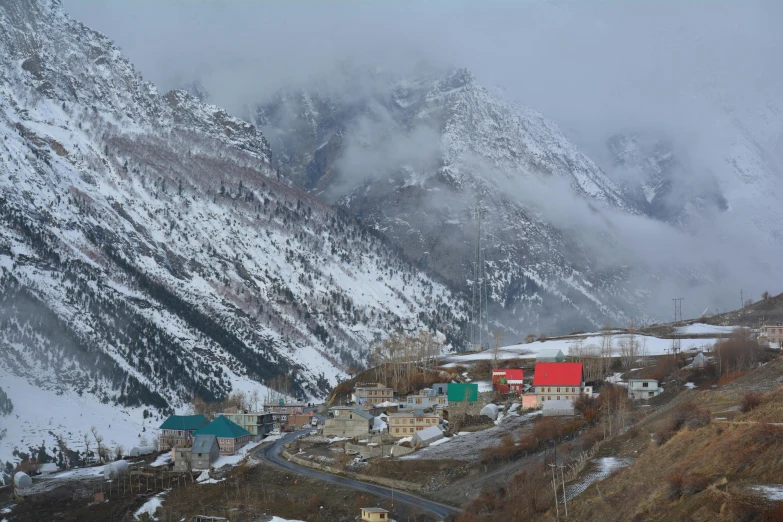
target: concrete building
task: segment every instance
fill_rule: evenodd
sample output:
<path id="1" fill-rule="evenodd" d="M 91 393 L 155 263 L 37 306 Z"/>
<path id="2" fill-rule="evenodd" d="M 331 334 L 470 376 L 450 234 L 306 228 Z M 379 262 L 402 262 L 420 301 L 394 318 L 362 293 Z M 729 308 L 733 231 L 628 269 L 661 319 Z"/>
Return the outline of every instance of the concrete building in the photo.
<path id="1" fill-rule="evenodd" d="M 582 394 L 592 395 L 592 387 L 583 385 L 582 376 L 582 363 L 562 363 L 543 362 L 536 364 L 533 383 L 538 405 L 543 406 L 547 400 L 564 400 L 572 402 Z"/>
<path id="2" fill-rule="evenodd" d="M 381 508 L 375 507 L 368 507 L 364 508 L 361 508 L 361 522 L 388 522 L 389 518 L 389 511 Z"/>
<path id="3" fill-rule="evenodd" d="M 437 388 L 424 388 L 419 393 L 408 395 L 403 405 L 407 409 L 425 409 L 430 407 L 437 408 L 443 408 L 448 406 L 448 401 L 447 388 L 439 387 Z"/>
<path id="4" fill-rule="evenodd" d="M 192 446 L 188 447 L 173 448 L 172 453 L 173 469 L 177 472 L 185 472 L 193 470 L 200 470 L 209 469 L 219 456 L 219 445 L 217 439 L 214 435 L 195 435 Z"/>
<path id="5" fill-rule="evenodd" d="M 437 414 L 429 414 L 419 411 L 399 412 L 390 414 L 388 419 L 389 433 L 392 437 L 399 438 L 412 436 L 419 430 L 430 427 L 439 425 L 441 417 Z"/>
<path id="6" fill-rule="evenodd" d="M 352 401 L 359 403 L 380 404 L 386 402 L 393 402 L 395 393 L 393 388 L 390 388 L 380 383 L 374 383 L 372 384 L 364 384 L 356 386 L 352 394 Z"/>
<path id="7" fill-rule="evenodd" d="M 566 360 L 566 357 L 562 351 L 562 350 L 555 348 L 542 348 L 539 352 L 536 358 L 536 363 L 543 362 L 562 362 Z"/>
<path id="8" fill-rule="evenodd" d="M 256 439 L 267 436 L 275 427 L 274 413 L 264 411 L 256 412 L 245 410 L 237 410 L 237 408 L 229 408 L 218 414 L 237 424 L 246 430 Z"/>
<path id="9" fill-rule="evenodd" d="M 203 415 L 171 415 L 160 427 L 161 432 L 160 439 L 160 450 L 163 451 L 176 447 L 189 447 L 192 441 L 193 432 L 207 425 L 210 421 Z"/>
<path id="10" fill-rule="evenodd" d="M 289 415 L 294 414 L 300 414 L 304 412 L 306 405 L 301 403 L 286 403 L 283 398 L 276 403 L 264 403 L 264 411 L 271 413 L 273 417 L 274 422 L 281 424 L 287 424 Z"/>
<path id="11" fill-rule="evenodd" d="M 367 412 L 360 409 L 352 410 L 347 410 L 339 409 L 336 416 L 330 409 L 330 416 L 326 420 L 322 433 L 325 436 L 336 436 L 353 438 L 367 435 L 371 430 L 373 426 L 374 416 Z"/>
<path id="12" fill-rule="evenodd" d="M 770 345 L 772 343 L 776 344 L 778 348 L 783 348 L 783 325 L 763 325 L 759 330 L 758 340 L 762 344 Z"/>
<path id="13" fill-rule="evenodd" d="M 537 396 L 533 393 L 527 393 L 522 396 L 522 408 L 525 409 L 533 408 L 537 408 L 538 406 Z"/>
<path id="14" fill-rule="evenodd" d="M 418 431 L 417 431 L 411 439 L 411 446 L 425 447 L 435 442 L 444 438 L 443 432 L 439 426 L 431 426 Z"/>
<path id="15" fill-rule="evenodd" d="M 217 439 L 221 455 L 233 455 L 242 447 L 251 441 L 253 437 L 249 432 L 240 426 L 223 416 L 219 416 L 206 426 L 196 431 L 193 435 L 214 435 Z"/>
<path id="16" fill-rule="evenodd" d="M 309 426 L 311 423 L 312 415 L 305 413 L 299 414 L 292 414 L 288 416 L 287 423 L 288 427 L 298 427 Z"/>
<path id="17" fill-rule="evenodd" d="M 657 380 L 651 379 L 628 379 L 628 397 L 634 400 L 646 400 L 656 396 L 663 392 L 663 389 L 659 387 Z"/>

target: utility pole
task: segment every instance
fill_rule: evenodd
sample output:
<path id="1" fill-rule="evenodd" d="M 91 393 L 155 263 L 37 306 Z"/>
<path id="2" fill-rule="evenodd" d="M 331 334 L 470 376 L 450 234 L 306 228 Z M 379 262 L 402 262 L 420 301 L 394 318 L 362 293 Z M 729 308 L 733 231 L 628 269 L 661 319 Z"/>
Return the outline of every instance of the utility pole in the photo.
<path id="1" fill-rule="evenodd" d="M 565 509 L 565 518 L 568 519 L 567 501 L 565 484 L 564 481 L 564 474 L 563 470 L 565 466 L 561 465 L 557 467 L 559 467 L 561 474 L 561 478 L 563 490 L 564 503 Z"/>
<path id="2" fill-rule="evenodd" d="M 743 289 L 741 289 L 741 309 L 744 309 L 745 306 L 743 293 Z"/>
<path id="3" fill-rule="evenodd" d="M 557 520 L 559 520 L 559 511 L 558 500 L 557 496 L 556 485 L 555 470 L 556 464 L 549 464 L 549 465 L 552 470 L 552 475 L 554 495 L 555 504 L 557 517 Z"/>
<path id="4" fill-rule="evenodd" d="M 675 298 L 671 300 L 673 300 L 674 304 L 674 322 L 682 321 L 682 302 L 685 298 Z"/>
<path id="5" fill-rule="evenodd" d="M 472 301 L 471 341 L 475 347 L 482 347 L 485 339 L 484 335 L 486 330 L 488 339 L 488 298 L 487 283 L 485 279 L 485 253 L 482 243 L 482 233 L 483 219 L 485 212 L 479 199 L 474 208 L 473 216 L 477 224 L 477 239 L 474 266 Z"/>

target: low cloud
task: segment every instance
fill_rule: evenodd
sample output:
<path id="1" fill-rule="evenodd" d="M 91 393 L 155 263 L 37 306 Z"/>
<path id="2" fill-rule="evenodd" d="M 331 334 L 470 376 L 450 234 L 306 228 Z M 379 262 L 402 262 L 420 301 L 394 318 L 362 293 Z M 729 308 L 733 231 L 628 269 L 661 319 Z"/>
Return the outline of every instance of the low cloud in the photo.
<path id="1" fill-rule="evenodd" d="M 545 218 L 586 241 L 596 257 L 609 264 L 640 264 L 681 273 L 694 286 L 674 287 L 664 281 L 650 282 L 656 312 L 668 309 L 670 297 L 686 297 L 690 312 L 737 307 L 740 287 L 751 295 L 782 290 L 777 269 L 783 248 L 783 203 L 778 189 L 783 181 L 783 71 L 778 64 L 783 53 L 783 3 L 776 0 L 746 0 L 733 2 L 596 0 L 447 2 L 275 2 L 64 0 L 64 6 L 78 19 L 114 38 L 145 76 L 167 90 L 199 79 L 210 93 L 212 101 L 238 114 L 268 99 L 281 88 L 317 82 L 331 92 L 347 92 L 346 97 L 372 96 L 373 86 L 346 81 L 347 71 L 383 69 L 393 75 L 410 75 L 421 67 L 468 67 L 487 87 L 502 86 L 509 98 L 535 108 L 558 123 L 565 133 L 615 180 L 628 183 L 643 182 L 641 171 L 615 166 L 605 141 L 616 133 L 636 133 L 672 143 L 679 169 L 669 201 L 683 206 L 692 195 L 719 193 L 726 199 L 724 212 L 709 203 L 688 224 L 688 231 L 651 219 L 596 209 L 551 180 L 539 187 L 506 185 L 506 193 L 528 205 L 548 201 L 538 209 Z M 407 161 L 413 169 L 426 168 L 437 153 L 437 133 L 426 127 L 384 127 L 383 111 L 376 111 L 348 130 L 350 139 L 338 167 L 350 182 L 337 188 L 344 192 L 355 182 L 383 175 Z"/>

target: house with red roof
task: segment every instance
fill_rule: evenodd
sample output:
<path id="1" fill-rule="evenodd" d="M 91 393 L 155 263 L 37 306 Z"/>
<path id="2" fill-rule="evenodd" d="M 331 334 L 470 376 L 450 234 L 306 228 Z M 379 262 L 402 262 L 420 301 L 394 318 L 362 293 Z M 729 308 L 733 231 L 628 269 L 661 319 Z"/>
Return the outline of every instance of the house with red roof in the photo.
<path id="1" fill-rule="evenodd" d="M 518 394 L 522 394 L 523 390 L 523 382 L 524 374 L 523 369 L 492 369 L 492 376 L 493 390 L 505 394 L 513 393 Z"/>
<path id="2" fill-rule="evenodd" d="M 541 362 L 536 364 L 533 383 L 538 405 L 542 406 L 547 400 L 558 400 L 573 401 L 582 394 L 592 394 L 592 387 L 583 386 L 583 368 L 582 363 L 560 362 Z"/>

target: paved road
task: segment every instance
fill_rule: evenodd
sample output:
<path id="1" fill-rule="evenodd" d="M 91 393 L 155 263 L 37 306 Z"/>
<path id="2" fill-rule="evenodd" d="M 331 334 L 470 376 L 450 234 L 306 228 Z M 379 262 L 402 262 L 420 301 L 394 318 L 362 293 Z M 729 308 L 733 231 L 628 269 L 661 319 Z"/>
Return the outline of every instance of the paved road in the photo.
<path id="1" fill-rule="evenodd" d="M 381 486 L 366 483 L 344 477 L 334 475 L 294 464 L 280 457 L 280 453 L 284 445 L 308 433 L 310 429 L 288 434 L 270 445 L 263 446 L 256 451 L 257 456 L 286 469 L 303 475 L 337 484 L 368 493 L 408 504 L 430 512 L 442 519 L 457 514 L 461 511 L 455 508 L 420 498 L 409 494 Z"/>

